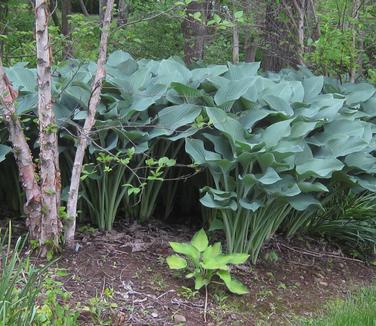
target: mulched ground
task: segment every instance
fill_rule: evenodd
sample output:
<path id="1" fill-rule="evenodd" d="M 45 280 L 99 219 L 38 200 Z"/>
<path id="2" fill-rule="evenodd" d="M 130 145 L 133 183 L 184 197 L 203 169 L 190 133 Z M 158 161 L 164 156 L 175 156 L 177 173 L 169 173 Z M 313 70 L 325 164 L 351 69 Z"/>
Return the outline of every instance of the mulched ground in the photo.
<path id="1" fill-rule="evenodd" d="M 207 319 L 204 323 L 204 292 L 196 293 L 192 290 L 192 283 L 177 273 L 169 270 L 164 260 L 170 253 L 168 241 L 188 241 L 195 231 L 181 227 L 171 227 L 156 225 L 142 227 L 134 224 L 121 227 L 116 231 L 106 233 L 94 232 L 84 233 L 79 236 L 77 252 L 64 254 L 57 264 L 59 268 L 66 268 L 68 276 L 63 278 L 64 288 L 72 293 L 71 304 L 84 306 L 92 298 L 99 297 L 98 313 L 112 325 L 257 325 L 293 325 L 298 323 L 299 318 L 309 317 L 319 312 L 329 299 L 344 296 L 354 288 L 371 283 L 375 273 L 375 268 L 358 261 L 344 257 L 338 249 L 328 247 L 325 243 L 307 239 L 291 242 L 278 238 L 271 241 L 261 254 L 261 258 L 256 267 L 250 264 L 233 269 L 233 274 L 249 287 L 251 293 L 242 297 L 228 293 L 223 286 L 215 284 L 209 288 Z M 80 319 L 83 325 L 99 325 L 91 313 L 82 313 Z"/>

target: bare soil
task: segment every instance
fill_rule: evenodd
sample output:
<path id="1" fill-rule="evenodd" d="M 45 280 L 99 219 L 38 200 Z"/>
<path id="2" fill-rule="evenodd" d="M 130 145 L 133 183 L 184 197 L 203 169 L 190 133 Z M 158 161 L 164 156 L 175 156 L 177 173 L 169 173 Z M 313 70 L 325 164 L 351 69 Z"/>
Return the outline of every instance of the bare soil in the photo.
<path id="1" fill-rule="evenodd" d="M 376 268 L 350 258 L 344 257 L 338 249 L 329 247 L 326 243 L 308 239 L 288 242 L 277 237 L 270 242 L 263 251 L 260 259 L 256 266 L 249 264 L 233 269 L 233 274 L 250 288 L 250 294 L 243 296 L 231 295 L 221 284 L 215 284 L 209 287 L 207 322 L 204 321 L 204 309 L 205 293 L 193 291 L 192 283 L 180 274 L 169 270 L 164 260 L 170 253 L 168 241 L 188 241 L 195 231 L 181 227 L 169 227 L 158 225 L 151 225 L 144 227 L 136 225 L 126 225 L 113 232 L 102 233 L 95 231 L 80 234 L 76 252 L 66 252 L 56 265 L 66 270 L 68 276 L 63 277 L 64 288 L 72 293 L 72 304 L 83 306 L 95 296 L 108 304 L 103 311 L 103 320 L 108 319 L 108 325 L 298 325 L 299 319 L 313 316 L 321 311 L 328 300 L 345 296 L 349 291 L 372 282 Z M 91 313 L 82 312 L 80 318 L 83 325 L 98 325 Z"/>

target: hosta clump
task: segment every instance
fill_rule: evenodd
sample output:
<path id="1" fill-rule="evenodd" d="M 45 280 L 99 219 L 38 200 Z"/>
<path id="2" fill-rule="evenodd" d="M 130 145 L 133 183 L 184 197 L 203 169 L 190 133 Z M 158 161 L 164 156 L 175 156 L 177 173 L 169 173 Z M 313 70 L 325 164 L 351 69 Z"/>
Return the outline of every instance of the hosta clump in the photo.
<path id="1" fill-rule="evenodd" d="M 190 243 L 185 243 L 169 242 L 172 248 L 178 255 L 172 255 L 167 258 L 167 262 L 170 268 L 178 270 L 188 269 L 190 272 L 185 276 L 188 278 L 193 278 L 195 283 L 195 289 L 198 290 L 203 287 L 207 287 L 211 282 L 213 277 L 217 276 L 226 286 L 232 293 L 239 294 L 244 294 L 248 293 L 248 289 L 239 281 L 233 278 L 230 273 L 230 265 L 237 265 L 246 262 L 249 257 L 247 254 L 223 254 L 220 241 L 210 246 L 205 231 L 201 228 L 193 237 Z M 185 258 L 181 257 L 183 254 Z"/>

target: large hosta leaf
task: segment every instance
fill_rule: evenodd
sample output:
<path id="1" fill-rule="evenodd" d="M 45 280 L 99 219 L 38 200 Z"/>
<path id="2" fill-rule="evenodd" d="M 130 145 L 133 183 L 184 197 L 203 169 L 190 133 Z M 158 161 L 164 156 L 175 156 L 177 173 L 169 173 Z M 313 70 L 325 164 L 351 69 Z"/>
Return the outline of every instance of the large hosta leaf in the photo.
<path id="1" fill-rule="evenodd" d="M 335 158 L 314 158 L 304 163 L 300 164 L 296 166 L 296 170 L 298 174 L 305 177 L 309 177 L 313 176 L 318 177 L 327 178 L 331 177 L 332 173 L 336 171 L 340 171 L 345 166 L 342 162 Z"/>
<path id="2" fill-rule="evenodd" d="M 237 80 L 230 82 L 226 83 L 224 86 L 220 87 L 215 96 L 214 99 L 217 105 L 221 105 L 228 102 L 237 100 L 246 93 L 246 92 L 250 86 L 250 81 L 251 83 L 252 79 L 247 79 L 243 80 Z"/>
<path id="3" fill-rule="evenodd" d="M 5 160 L 6 156 L 12 149 L 11 147 L 1 144 L 0 145 L 0 162 Z"/>
<path id="4" fill-rule="evenodd" d="M 215 127 L 217 129 L 230 136 L 230 137 L 234 142 L 238 141 L 245 142 L 244 134 L 244 130 L 238 121 L 230 117 L 226 112 L 221 109 L 214 107 L 206 107 L 206 111 L 211 121 Z"/>
<path id="5" fill-rule="evenodd" d="M 324 80 L 323 76 L 316 76 L 304 79 L 303 84 L 304 89 L 305 93 L 304 97 L 304 101 L 309 102 L 313 100 L 318 94 L 320 94 L 323 87 Z"/>
<path id="6" fill-rule="evenodd" d="M 195 164 L 205 164 L 208 162 L 206 161 L 215 160 L 220 160 L 221 158 L 219 154 L 209 151 L 206 150 L 204 146 L 204 142 L 202 140 L 198 139 L 193 139 L 187 138 L 185 141 L 185 148 L 186 152 L 190 155 L 192 159 Z"/>
<path id="7" fill-rule="evenodd" d="M 193 123 L 194 121 L 201 112 L 202 108 L 198 106 L 191 104 L 184 104 L 180 105 L 172 106 L 162 109 L 158 114 L 158 122 L 157 126 L 161 128 L 166 130 L 166 134 L 169 135 L 182 126 L 186 126 Z"/>

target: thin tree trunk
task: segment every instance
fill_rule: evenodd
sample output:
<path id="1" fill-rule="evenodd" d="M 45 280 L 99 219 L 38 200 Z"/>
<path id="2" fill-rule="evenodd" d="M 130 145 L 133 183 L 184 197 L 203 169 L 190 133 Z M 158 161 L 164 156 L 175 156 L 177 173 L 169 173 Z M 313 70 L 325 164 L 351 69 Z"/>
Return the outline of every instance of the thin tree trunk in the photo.
<path id="1" fill-rule="evenodd" d="M 9 133 L 9 140 L 12 146 L 15 159 L 18 167 L 20 182 L 26 196 L 26 202 L 24 206 L 24 211 L 27 218 L 26 223 L 29 229 L 29 234 L 30 240 L 39 240 L 41 225 L 41 192 L 35 176 L 36 172 L 33 161 L 33 158 L 19 119 L 16 112 L 15 101 L 16 101 L 17 93 L 13 90 L 12 86 L 4 72 L 1 60 L 0 61 L 0 102 L 3 108 L 2 114 Z"/>
<path id="2" fill-rule="evenodd" d="M 99 10 L 100 24 L 101 28 L 103 25 L 104 18 L 105 16 L 106 8 L 108 1 L 109 0 L 99 0 Z"/>
<path id="3" fill-rule="evenodd" d="M 48 0 L 37 0 L 35 9 L 36 21 L 36 41 L 37 55 L 38 99 L 39 134 L 40 152 L 40 172 L 41 202 L 42 207 L 41 212 L 41 231 L 40 235 L 41 255 L 45 256 L 49 250 L 58 248 L 61 229 L 61 222 L 59 218 L 61 183 L 59 164 L 57 133 L 57 127 L 52 105 L 51 72 L 51 50 L 49 41 L 48 24 Z"/>
<path id="4" fill-rule="evenodd" d="M 234 64 L 238 64 L 239 62 L 239 30 L 236 21 L 234 21 L 233 32 L 233 50 L 232 59 Z"/>
<path id="5" fill-rule="evenodd" d="M 356 24 L 353 23 L 359 19 L 359 14 L 360 10 L 361 2 L 360 0 L 353 0 L 352 3 L 352 18 L 353 22 L 349 25 L 352 30 L 352 48 L 355 53 L 357 49 L 357 38 L 358 36 Z M 356 79 L 357 61 L 354 54 L 353 54 L 351 62 L 352 64 L 349 74 L 350 76 L 350 83 L 354 83 Z"/>
<path id="6" fill-rule="evenodd" d="M 202 60 L 204 56 L 204 49 L 205 43 L 207 36 L 207 29 L 206 22 L 208 14 L 209 0 L 203 1 L 193 1 L 188 5 L 186 10 L 187 14 L 182 24 L 182 30 L 184 37 L 184 59 L 187 64 L 191 64 L 198 61 Z M 197 13 L 201 13 L 201 21 L 196 20 L 191 16 Z"/>
<path id="7" fill-rule="evenodd" d="M 315 2 L 315 0 L 306 0 L 309 1 L 309 6 L 307 3 L 307 8 L 310 8 L 311 10 L 311 14 L 309 15 L 313 20 L 314 25 L 312 33 L 312 40 L 316 41 L 317 40 L 319 39 L 321 35 L 320 24 L 319 19 L 316 13 Z"/>
<path id="8" fill-rule="evenodd" d="M 64 51 L 63 55 L 64 59 L 67 59 L 72 58 L 73 54 L 72 53 L 73 50 L 72 47 L 70 35 L 70 31 L 69 16 L 71 13 L 72 8 L 71 7 L 71 0 L 63 0 L 62 3 L 62 14 L 61 12 L 62 18 L 62 34 L 64 35 L 65 39 Z"/>
<path id="9" fill-rule="evenodd" d="M 85 16 L 89 16 L 89 12 L 87 10 L 86 6 L 84 2 L 84 0 L 79 0 L 80 5 L 82 12 Z"/>
<path id="10" fill-rule="evenodd" d="M 127 5 L 125 0 L 119 0 L 118 7 L 118 14 L 117 25 L 119 26 L 123 26 L 127 23 L 128 19 L 128 5 Z"/>
<path id="11" fill-rule="evenodd" d="M 298 40 L 297 49 L 297 53 L 300 66 L 304 64 L 304 43 L 305 35 L 304 31 L 305 15 L 306 0 L 294 0 L 294 3 L 297 15 L 297 36 Z"/>
<path id="12" fill-rule="evenodd" d="M 59 19 L 57 13 L 57 1 L 55 0 L 50 0 L 50 9 L 49 9 L 51 14 L 54 25 L 60 29 L 61 28 Z M 63 1 L 64 3 L 64 0 Z"/>
<path id="13" fill-rule="evenodd" d="M 256 40 L 250 41 L 250 38 L 247 37 L 245 40 L 244 46 L 245 58 L 245 62 L 253 62 L 256 60 L 257 44 Z"/>
<path id="14" fill-rule="evenodd" d="M 92 86 L 91 95 L 88 106 L 88 115 L 86 119 L 82 130 L 79 137 L 79 141 L 76 152 L 72 172 L 68 201 L 67 206 L 68 220 L 65 227 L 65 241 L 67 246 L 71 248 L 74 246 L 74 240 L 76 224 L 77 208 L 78 194 L 83 161 L 89 138 L 89 134 L 95 122 L 96 109 L 99 102 L 102 87 L 102 83 L 105 76 L 105 70 L 104 66 L 106 61 L 108 38 L 114 2 L 114 0 L 108 0 L 105 13 L 101 38 L 99 49 L 99 53 L 95 78 Z"/>

